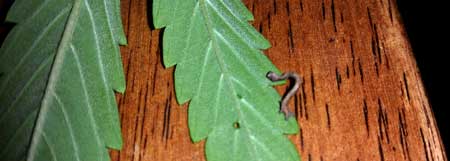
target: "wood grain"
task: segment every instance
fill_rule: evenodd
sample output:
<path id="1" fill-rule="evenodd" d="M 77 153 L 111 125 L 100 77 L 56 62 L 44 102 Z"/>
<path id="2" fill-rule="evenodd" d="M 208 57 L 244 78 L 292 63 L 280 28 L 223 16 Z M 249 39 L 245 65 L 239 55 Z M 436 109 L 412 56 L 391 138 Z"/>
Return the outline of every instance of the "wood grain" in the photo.
<path id="1" fill-rule="evenodd" d="M 295 143 L 304 160 L 352 160 L 356 161 L 389 160 L 406 160 L 443 161 L 447 160 L 437 126 L 423 87 L 418 69 L 394 0 L 245 0 L 246 5 L 255 14 L 255 21 L 251 23 L 270 40 L 273 46 L 264 53 L 283 71 L 294 71 L 300 73 L 304 79 L 301 91 L 290 104 L 294 111 L 301 127 L 301 134 L 290 136 L 291 140 Z M 124 145 L 123 150 L 110 152 L 113 161 L 204 161 L 203 143 L 195 144 L 191 142 L 187 125 L 187 105 L 178 105 L 174 97 L 173 78 L 173 68 L 164 69 L 161 59 L 161 31 L 150 28 L 151 24 L 151 0 L 122 0 L 122 16 L 128 40 L 128 46 L 122 47 L 122 53 L 127 82 L 126 94 L 117 96 L 120 106 Z M 280 93 L 284 92 L 286 87 L 278 87 Z"/>
<path id="2" fill-rule="evenodd" d="M 443 161 L 447 160 L 434 117 L 425 94 L 419 73 L 394 0 L 244 0 L 255 16 L 253 25 L 271 41 L 273 47 L 265 52 L 282 71 L 294 71 L 300 73 L 304 79 L 301 91 L 290 104 L 294 109 L 301 128 L 301 134 L 290 136 L 302 156 L 302 160 L 355 160 L 360 161 L 383 160 L 408 160 Z M 161 65 L 160 30 L 151 29 L 151 15 L 151 0 L 122 0 L 122 16 L 128 40 L 128 46 L 122 48 L 124 66 L 127 77 L 127 89 L 125 94 L 117 96 L 120 106 L 124 147 L 122 151 L 111 151 L 112 161 L 204 161 L 203 143 L 194 144 L 190 141 L 187 124 L 187 105 L 178 105 L 175 100 L 173 88 L 173 68 L 166 69 Z M 3 21 L 8 6 L 7 1 L 0 1 L 0 19 Z M 2 23 L 0 30 L 0 43 L 12 25 Z M 278 87 L 279 92 L 283 93 L 286 87 Z"/>
<path id="3" fill-rule="evenodd" d="M 265 52 L 274 63 L 283 71 L 294 71 L 300 73 L 304 79 L 301 90 L 290 105 L 295 111 L 301 130 L 300 134 L 290 136 L 302 156 L 302 160 L 314 161 L 341 160 L 366 161 L 379 160 L 408 160 L 443 161 L 447 160 L 437 126 L 423 87 L 418 69 L 394 0 L 245 0 L 246 5 L 255 14 L 255 21 L 251 23 L 270 40 L 273 46 Z M 128 40 L 128 46 L 122 47 L 122 54 L 127 81 L 127 89 L 125 94 L 117 96 L 120 108 L 124 146 L 122 151 L 111 151 L 112 161 L 204 161 L 203 143 L 193 144 L 190 139 L 187 124 L 187 105 L 179 105 L 175 102 L 173 83 L 173 68 L 165 69 L 161 63 L 161 30 L 151 29 L 151 0 L 122 0 L 122 17 Z M 11 25 L 2 24 L 0 28 L 0 41 L 4 38 Z M 7 8 L 4 1 L 0 1 L 1 20 Z M 277 87 L 281 94 L 287 87 Z"/>

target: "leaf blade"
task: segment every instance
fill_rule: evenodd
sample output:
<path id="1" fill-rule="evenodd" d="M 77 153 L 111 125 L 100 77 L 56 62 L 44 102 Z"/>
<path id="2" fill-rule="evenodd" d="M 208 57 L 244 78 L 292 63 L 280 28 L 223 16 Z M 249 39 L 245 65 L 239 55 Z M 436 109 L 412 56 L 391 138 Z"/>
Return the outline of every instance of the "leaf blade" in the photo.
<path id="1" fill-rule="evenodd" d="M 14 149 L 4 148 L 0 150 L 0 160 L 69 160 L 110 160 L 106 147 L 120 149 L 122 145 L 121 133 L 117 105 L 115 101 L 114 90 L 123 92 L 125 88 L 125 83 L 118 45 L 127 43 L 121 25 L 118 0 L 109 1 L 105 0 L 38 0 L 30 2 L 21 0 L 17 0 L 8 14 L 8 20 L 18 23 L 6 39 L 0 50 L 0 71 L 1 75 L 0 80 L 0 126 L 0 130 L 9 132 L 0 134 L 0 144 L 6 142 L 6 146 L 15 145 Z"/>
<path id="2" fill-rule="evenodd" d="M 265 78 L 266 72 L 271 71 L 280 72 L 260 50 L 270 47 L 269 42 L 245 21 L 253 19 L 251 14 L 239 0 L 187 0 L 182 3 L 191 3 L 197 7 L 180 8 L 173 13 L 193 12 L 198 14 L 176 16 L 171 18 L 154 16 L 155 24 L 162 21 L 170 22 L 163 25 L 154 25 L 160 27 L 166 27 L 164 33 L 163 56 L 170 59 L 168 67 L 175 65 L 175 90 L 177 99 L 180 104 L 190 100 L 188 120 L 191 138 L 195 143 L 206 138 L 206 156 L 209 161 L 224 161 L 275 160 L 298 161 L 299 157 L 294 146 L 284 135 L 298 132 L 298 127 L 295 119 L 284 120 L 284 116 L 279 113 L 280 95 L 271 87 L 274 83 Z M 281 147 L 287 150 L 276 150 L 277 146 Z M 195 24 L 187 19 L 196 19 Z M 211 44 L 207 46 L 200 46 L 196 44 Z M 172 7 L 177 7 L 178 3 L 174 2 Z M 153 6 L 155 11 L 159 6 Z M 198 39 L 195 43 L 189 41 Z M 275 139 L 275 144 L 269 141 Z M 266 155 L 268 151 L 273 155 Z M 189 47 L 193 50 L 184 50 Z M 193 33 L 193 28 L 198 31 Z"/>

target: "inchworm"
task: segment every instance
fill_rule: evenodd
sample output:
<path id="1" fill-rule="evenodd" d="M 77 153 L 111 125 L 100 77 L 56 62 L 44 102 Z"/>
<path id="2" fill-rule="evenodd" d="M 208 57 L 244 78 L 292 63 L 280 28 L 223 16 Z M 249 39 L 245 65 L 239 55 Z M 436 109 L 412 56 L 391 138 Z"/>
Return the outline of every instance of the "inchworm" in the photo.
<path id="1" fill-rule="evenodd" d="M 295 95 L 295 94 L 299 88 L 302 81 L 299 75 L 293 72 L 287 72 L 282 74 L 281 76 L 271 71 L 269 71 L 266 76 L 269 79 L 274 82 L 277 81 L 289 79 L 294 80 L 294 86 L 290 89 L 282 100 L 281 105 L 280 112 L 284 113 L 286 121 L 289 117 L 293 117 L 293 114 L 290 110 L 289 112 L 288 103 L 291 97 Z"/>

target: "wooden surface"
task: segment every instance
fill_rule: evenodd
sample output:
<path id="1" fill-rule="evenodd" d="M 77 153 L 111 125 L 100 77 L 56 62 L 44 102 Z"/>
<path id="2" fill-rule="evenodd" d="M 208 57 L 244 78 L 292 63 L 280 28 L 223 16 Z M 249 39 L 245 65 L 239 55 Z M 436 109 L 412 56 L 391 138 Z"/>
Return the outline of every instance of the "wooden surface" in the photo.
<path id="1" fill-rule="evenodd" d="M 254 26 L 261 31 L 271 42 L 273 47 L 265 52 L 282 71 L 296 71 L 304 77 L 303 89 L 291 103 L 295 109 L 302 133 L 289 137 L 297 146 L 303 160 L 355 160 L 365 161 L 380 160 L 436 160 L 447 160 L 435 121 L 423 88 L 422 82 L 394 0 L 245 0 L 246 4 L 255 16 Z M 173 86 L 173 68 L 165 69 L 162 64 L 160 47 L 161 31 L 150 28 L 151 22 L 150 0 L 122 0 L 122 16 L 128 39 L 128 46 L 121 48 L 127 79 L 126 95 L 118 96 L 125 144 L 122 152 L 112 152 L 113 161 L 200 161 L 204 160 L 203 143 L 194 144 L 190 141 L 187 124 L 187 105 L 178 105 L 175 100 Z"/>
<path id="2" fill-rule="evenodd" d="M 321 161 L 336 160 L 370 161 L 375 160 L 404 160 L 443 161 L 447 160 L 434 117 L 425 94 L 419 73 L 396 7 L 395 0 L 244 0 L 255 16 L 254 26 L 262 32 L 274 46 L 265 52 L 282 71 L 296 71 L 304 77 L 303 89 L 290 104 L 295 110 L 302 133 L 290 137 L 301 154 L 303 160 Z M 191 143 L 187 125 L 187 105 L 178 105 L 175 100 L 173 86 L 173 68 L 165 69 L 161 63 L 160 30 L 151 29 L 150 8 L 151 0 L 122 0 L 122 17 L 128 40 L 128 46 L 122 48 L 122 53 L 127 82 L 126 94 L 117 96 L 120 108 L 124 146 L 122 151 L 111 151 L 112 161 L 204 161 L 203 143 L 195 144 Z M 4 34 L 8 30 L 2 26 L 0 34 Z M 278 87 L 281 94 L 286 87 Z"/>

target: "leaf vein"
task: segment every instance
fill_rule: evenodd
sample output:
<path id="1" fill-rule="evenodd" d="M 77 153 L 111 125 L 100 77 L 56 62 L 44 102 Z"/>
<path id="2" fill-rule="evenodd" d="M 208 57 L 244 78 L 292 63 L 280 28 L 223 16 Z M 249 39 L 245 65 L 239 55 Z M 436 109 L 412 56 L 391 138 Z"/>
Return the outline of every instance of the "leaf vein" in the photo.
<path id="1" fill-rule="evenodd" d="M 48 142 L 48 137 L 45 132 L 40 133 L 42 134 L 42 137 L 45 144 L 49 149 L 52 156 L 52 159 L 53 161 L 57 161 L 56 153 L 52 145 L 51 146 L 49 140 Z"/>
<path id="2" fill-rule="evenodd" d="M 98 133 L 99 128 L 98 130 L 97 124 L 94 118 L 93 119 L 94 115 L 92 110 L 92 106 L 90 100 L 89 95 L 87 91 L 86 81 L 84 77 L 85 74 L 84 73 L 81 66 L 79 57 L 75 49 L 72 45 L 70 46 L 73 53 L 78 70 L 80 75 L 80 79 L 85 98 L 87 105 L 87 113 L 89 117 L 90 120 L 88 121 L 92 122 L 93 129 L 95 140 L 96 140 L 98 145 L 101 145 L 100 141 L 100 137 Z M 98 160 L 102 161 L 103 159 L 103 155 L 99 155 L 102 157 Z"/>
<path id="3" fill-rule="evenodd" d="M 32 44 L 30 48 L 28 49 L 24 55 L 14 67 L 11 71 L 10 73 L 16 73 L 19 68 L 19 67 L 23 66 L 25 61 L 31 54 L 33 50 L 37 45 L 37 44 L 41 42 L 41 41 L 48 32 L 52 26 L 56 24 L 54 23 L 61 18 L 68 10 L 69 12 L 69 8 L 67 8 L 65 9 L 57 15 L 55 17 L 43 30 L 43 31 Z M 7 90 L 4 90 L 4 89 L 11 78 L 12 74 L 7 74 L 6 78 L 4 80 L 1 85 L 0 90 L 0 95 L 1 95 Z"/>
<path id="4" fill-rule="evenodd" d="M 22 130 L 24 130 L 26 123 L 31 122 L 29 121 L 34 121 L 34 117 L 31 117 L 34 112 L 38 110 L 37 109 L 33 111 L 29 113 L 28 114 L 28 115 L 24 122 L 20 124 L 19 128 L 17 128 L 17 129 L 9 140 L 7 144 L 5 144 L 7 145 L 2 147 L 2 152 L 0 152 L 0 158 L 5 158 L 3 157 L 7 154 L 8 150 L 13 149 L 8 147 L 16 144 L 11 144 L 17 139 L 15 139 Z"/>
<path id="5" fill-rule="evenodd" d="M 80 161 L 80 157 L 78 145 L 79 147 L 79 145 L 76 139 L 75 140 L 74 131 L 72 125 L 70 122 L 68 114 L 65 106 L 56 93 L 52 93 L 53 97 L 55 98 L 56 102 L 56 103 L 61 107 L 57 109 L 60 109 L 63 114 L 64 122 L 66 125 L 68 129 L 72 145 L 74 149 L 75 157 L 77 161 Z"/>
<path id="6" fill-rule="evenodd" d="M 7 107 L 6 106 L 6 111 L 1 114 L 3 115 L 0 115 L 0 122 L 4 122 L 3 121 L 9 113 L 10 112 L 14 109 L 13 106 L 14 108 L 17 102 L 18 104 L 18 102 L 27 89 L 39 74 L 42 74 L 39 72 L 43 71 L 44 67 L 50 63 L 51 61 L 49 60 L 52 60 L 51 57 L 49 57 L 43 62 L 45 63 L 40 64 L 36 71 L 34 72 L 33 73 L 30 79 L 28 80 L 27 81 L 25 85 L 21 90 L 17 96 L 15 97 L 13 102 Z"/>

